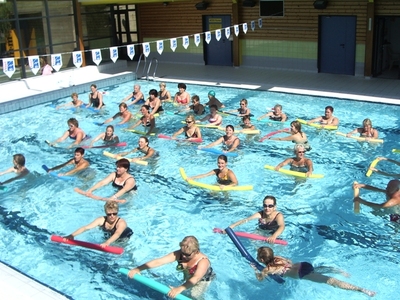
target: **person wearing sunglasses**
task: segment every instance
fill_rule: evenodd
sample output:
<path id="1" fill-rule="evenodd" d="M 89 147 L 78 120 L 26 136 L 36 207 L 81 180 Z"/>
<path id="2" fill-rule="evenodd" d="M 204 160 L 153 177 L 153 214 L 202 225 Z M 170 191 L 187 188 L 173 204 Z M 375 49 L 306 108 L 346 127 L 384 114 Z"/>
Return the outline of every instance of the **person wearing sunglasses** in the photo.
<path id="1" fill-rule="evenodd" d="M 195 119 L 193 115 L 188 115 L 185 120 L 187 125 L 183 127 L 179 130 L 173 134 L 172 138 L 175 139 L 179 135 L 184 132 L 186 137 L 188 141 L 201 139 L 202 137 L 200 129 L 195 125 Z"/>
<path id="2" fill-rule="evenodd" d="M 258 227 L 259 229 L 267 231 L 271 236 L 267 238 L 267 242 L 274 243 L 277 238 L 284 232 L 285 226 L 284 218 L 283 214 L 276 209 L 277 205 L 275 196 L 267 195 L 263 201 L 263 210 L 259 211 L 248 217 L 244 219 L 238 221 L 228 226 L 232 229 L 253 219 L 258 219 Z"/>
<path id="3" fill-rule="evenodd" d="M 194 299 L 198 299 L 207 289 L 212 280 L 215 278 L 215 274 L 211 266 L 211 264 L 207 256 L 200 251 L 200 247 L 197 238 L 193 236 L 187 236 L 179 243 L 180 249 L 170 253 L 162 257 L 151 260 L 129 271 L 128 275 L 131 279 L 137 274 L 144 270 L 155 268 L 167 264 L 172 263 L 176 261 L 178 264 L 176 268 L 179 271 L 183 272 L 185 282 L 181 285 L 177 287 L 171 287 L 167 295 L 169 297 L 174 298 L 179 294 L 188 289 L 190 289 L 190 298 Z"/>
<path id="4" fill-rule="evenodd" d="M 313 164 L 311 160 L 305 157 L 306 147 L 302 144 L 296 144 L 294 148 L 294 154 L 297 155 L 293 158 L 288 158 L 276 166 L 275 169 L 277 171 L 284 166 L 289 164 L 290 166 L 290 170 L 298 172 L 302 172 L 307 174 L 306 175 L 308 178 L 311 174 L 312 176 L 313 168 Z"/>
<path id="5" fill-rule="evenodd" d="M 14 177 L 7 180 L 3 182 L 0 182 L 0 185 L 6 184 L 21 178 L 29 174 L 29 170 L 25 167 L 25 159 L 24 155 L 20 154 L 17 154 L 13 155 L 13 167 L 10 168 L 2 172 L 0 172 L 0 176 L 5 174 L 12 173 L 14 172 L 18 175 Z"/>
<path id="6" fill-rule="evenodd" d="M 124 239 L 129 239 L 133 232 L 127 225 L 126 221 L 118 216 L 119 207 L 117 202 L 113 201 L 107 201 L 105 205 L 104 204 L 104 209 L 106 216 L 97 217 L 93 222 L 78 229 L 74 232 L 69 235 L 65 236 L 64 239 L 69 240 L 73 240 L 77 236 L 88 230 L 98 227 L 104 232 L 104 237 L 106 241 L 99 245 L 104 248 L 109 245 L 118 240 L 121 241 Z"/>

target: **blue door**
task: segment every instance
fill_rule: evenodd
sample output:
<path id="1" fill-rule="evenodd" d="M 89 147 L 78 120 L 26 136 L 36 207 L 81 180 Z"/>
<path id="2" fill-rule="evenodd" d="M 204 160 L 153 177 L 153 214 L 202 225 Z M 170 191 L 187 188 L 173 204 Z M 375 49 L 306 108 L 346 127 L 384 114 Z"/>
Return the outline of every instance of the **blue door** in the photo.
<path id="1" fill-rule="evenodd" d="M 322 73 L 327 73 L 353 75 L 355 74 L 356 26 L 356 16 L 320 16 L 319 21 L 319 32 L 318 55 L 318 71 Z"/>
<path id="2" fill-rule="evenodd" d="M 226 38 L 225 33 L 225 28 L 231 26 L 231 19 L 230 15 L 217 15 L 215 16 L 204 16 L 204 23 L 203 27 L 205 32 L 210 30 L 211 34 L 211 40 L 208 45 L 204 40 L 204 49 L 205 65 L 210 65 L 233 66 L 232 45 L 232 41 Z M 221 38 L 218 42 L 215 37 L 215 30 L 220 28 L 222 34 Z M 231 27 L 231 37 L 234 33 Z"/>

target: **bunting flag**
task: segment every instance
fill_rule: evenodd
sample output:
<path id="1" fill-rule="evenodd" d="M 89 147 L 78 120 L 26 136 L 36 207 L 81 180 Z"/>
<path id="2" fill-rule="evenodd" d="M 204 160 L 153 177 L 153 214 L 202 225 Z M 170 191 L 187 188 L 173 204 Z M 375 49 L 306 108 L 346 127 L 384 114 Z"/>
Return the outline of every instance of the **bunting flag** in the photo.
<path id="1" fill-rule="evenodd" d="M 80 68 L 80 65 L 81 67 L 83 61 L 82 60 L 82 52 L 80 51 L 75 51 L 72 53 L 73 63 L 74 64 L 76 68 Z"/>
<path id="2" fill-rule="evenodd" d="M 133 44 L 131 45 L 127 45 L 127 51 L 128 57 L 132 60 L 135 55 L 135 48 Z"/>
<path id="3" fill-rule="evenodd" d="M 182 39 L 182 46 L 186 49 L 188 48 L 189 44 L 189 37 L 187 36 L 183 36 Z"/>
<path id="4" fill-rule="evenodd" d="M 239 33 L 239 26 L 238 25 L 234 25 L 234 32 L 237 37 Z"/>
<path id="5" fill-rule="evenodd" d="M 93 49 L 92 52 L 92 58 L 93 62 L 97 65 L 99 65 L 102 60 L 101 50 L 99 49 Z"/>
<path id="6" fill-rule="evenodd" d="M 258 21 L 258 27 L 261 28 L 262 28 L 262 18 L 259 18 Z"/>
<path id="7" fill-rule="evenodd" d="M 251 21 L 251 28 L 253 32 L 255 29 L 255 21 Z"/>
<path id="8" fill-rule="evenodd" d="M 177 40 L 176 38 L 172 38 L 171 40 L 170 38 L 170 47 L 173 52 L 175 52 L 175 51 L 177 47 Z"/>
<path id="9" fill-rule="evenodd" d="M 226 27 L 225 30 L 225 35 L 228 40 L 230 36 L 230 27 Z"/>
<path id="10" fill-rule="evenodd" d="M 11 78 L 15 71 L 15 63 L 14 58 L 3 58 L 3 72 L 10 78 Z"/>
<path id="11" fill-rule="evenodd" d="M 164 42 L 163 40 L 159 40 L 156 42 L 157 46 L 157 52 L 161 55 L 164 49 Z"/>
<path id="12" fill-rule="evenodd" d="M 218 28 L 215 32 L 215 36 L 217 41 L 218 41 L 221 39 L 222 33 L 221 35 L 221 30 L 219 29 Z"/>
<path id="13" fill-rule="evenodd" d="M 118 59 L 119 55 L 118 54 L 118 48 L 116 47 L 110 47 L 110 56 L 111 60 L 115 63 Z"/>
<path id="14" fill-rule="evenodd" d="M 242 28 L 243 31 L 246 35 L 248 28 L 248 27 L 247 23 L 243 23 Z"/>
<path id="15" fill-rule="evenodd" d="M 143 55 L 144 53 L 145 57 L 149 57 L 147 56 L 149 55 L 151 50 L 150 49 L 150 44 L 148 43 L 144 43 L 142 44 L 143 48 Z"/>
<path id="16" fill-rule="evenodd" d="M 52 54 L 51 57 L 51 65 L 55 71 L 56 70 L 57 72 L 61 69 L 62 65 L 62 58 L 61 54 Z"/>
<path id="17" fill-rule="evenodd" d="M 200 42 L 200 34 L 195 34 L 194 37 L 194 42 L 197 48 L 199 46 Z"/>
<path id="18" fill-rule="evenodd" d="M 28 59 L 29 66 L 33 74 L 36 75 L 37 73 L 40 69 L 40 63 L 39 56 L 29 56 Z"/>
<path id="19" fill-rule="evenodd" d="M 210 43 L 211 39 L 211 33 L 212 32 L 208 31 L 206 32 L 205 33 L 205 40 L 207 43 L 208 45 Z"/>

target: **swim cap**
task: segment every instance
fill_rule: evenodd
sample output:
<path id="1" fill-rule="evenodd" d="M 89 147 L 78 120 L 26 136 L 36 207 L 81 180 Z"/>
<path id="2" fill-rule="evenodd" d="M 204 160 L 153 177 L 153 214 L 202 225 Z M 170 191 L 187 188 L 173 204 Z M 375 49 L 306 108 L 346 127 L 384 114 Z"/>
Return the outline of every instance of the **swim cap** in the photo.
<path id="1" fill-rule="evenodd" d="M 391 197 L 398 191 L 399 191 L 400 187 L 400 181 L 398 180 L 392 180 L 388 182 L 386 189 L 386 194 Z"/>
<path id="2" fill-rule="evenodd" d="M 209 95 L 213 96 L 214 98 L 215 96 L 215 91 L 211 90 L 210 90 L 208 94 Z"/>

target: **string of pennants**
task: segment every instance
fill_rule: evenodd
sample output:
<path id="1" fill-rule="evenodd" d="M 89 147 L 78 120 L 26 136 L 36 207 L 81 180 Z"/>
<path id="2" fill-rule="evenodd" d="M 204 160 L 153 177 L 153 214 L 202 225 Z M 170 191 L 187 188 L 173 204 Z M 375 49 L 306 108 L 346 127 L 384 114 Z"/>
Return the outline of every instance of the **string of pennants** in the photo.
<path id="1" fill-rule="evenodd" d="M 112 47 L 81 51 L 68 52 L 51 55 L 51 65 L 54 70 L 58 72 L 62 66 L 62 54 L 72 54 L 73 62 L 76 68 L 80 68 L 83 61 L 82 52 L 87 52 L 91 51 L 93 62 L 98 66 L 102 60 L 101 50 L 109 49 L 111 60 L 115 63 L 118 59 L 118 49 L 126 46 L 120 46 L 118 47 Z M 246 34 L 248 30 L 248 23 L 242 23 L 242 24 L 230 26 L 225 28 L 214 30 L 215 34 L 215 38 L 218 42 L 221 39 L 223 30 L 227 39 L 231 36 L 231 27 L 233 27 L 234 33 L 237 37 L 240 31 L 239 26 L 242 25 L 242 31 Z M 14 58 L 3 58 L 3 71 L 10 79 L 16 70 Z M 186 36 L 178 37 L 170 39 L 170 48 L 174 53 L 178 44 L 178 38 L 182 38 L 182 45 L 186 50 L 190 44 L 189 35 Z M 28 56 L 29 67 L 35 76 L 40 69 L 40 59 L 38 55 Z M 194 36 L 194 42 L 197 48 L 200 43 L 202 34 L 204 35 L 206 44 L 209 44 L 212 37 L 211 31 L 199 33 L 190 36 Z M 139 44 L 126 45 L 128 57 L 132 60 L 135 55 L 135 45 L 141 45 Z M 146 43 L 141 43 L 143 49 L 143 53 L 147 58 L 151 51 L 150 44 L 155 42 L 144 42 Z M 164 50 L 164 40 L 159 40 L 154 43 L 156 43 L 157 52 L 161 55 Z M 250 30 L 255 31 L 256 23 L 254 20 L 250 22 Z M 262 29 L 262 18 L 258 18 L 258 27 Z"/>

